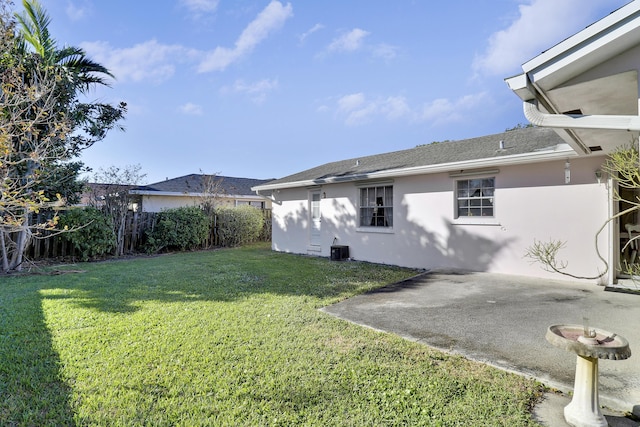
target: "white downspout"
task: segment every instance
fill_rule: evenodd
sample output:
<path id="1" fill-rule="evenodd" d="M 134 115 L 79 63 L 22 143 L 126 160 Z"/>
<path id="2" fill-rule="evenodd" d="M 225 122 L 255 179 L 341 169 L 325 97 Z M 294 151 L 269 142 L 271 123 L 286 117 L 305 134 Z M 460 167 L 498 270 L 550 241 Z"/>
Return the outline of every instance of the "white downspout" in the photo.
<path id="1" fill-rule="evenodd" d="M 523 101 L 524 113 L 526 118 L 533 124 L 537 126 L 544 127 L 568 129 L 599 129 L 629 131 L 640 131 L 640 116 L 634 115 L 580 115 L 558 114 L 551 114 L 540 111 L 537 100 Z"/>

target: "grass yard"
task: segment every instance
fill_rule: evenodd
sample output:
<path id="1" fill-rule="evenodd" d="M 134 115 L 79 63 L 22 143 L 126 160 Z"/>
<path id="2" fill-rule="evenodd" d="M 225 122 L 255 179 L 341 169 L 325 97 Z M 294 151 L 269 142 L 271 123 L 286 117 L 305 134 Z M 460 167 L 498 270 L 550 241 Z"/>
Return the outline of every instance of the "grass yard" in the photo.
<path id="1" fill-rule="evenodd" d="M 3 278 L 0 282 L 0 425 L 5 426 L 335 426 L 534 426 L 529 411 L 541 391 L 538 383 L 386 334 L 353 325 L 318 311 L 320 307 L 415 274 L 412 270 L 354 262 L 340 262 L 271 252 L 267 246 L 261 245 L 246 248 L 170 255 L 113 262 L 80 264 L 63 267 L 81 272 L 59 275 L 39 275 Z"/>

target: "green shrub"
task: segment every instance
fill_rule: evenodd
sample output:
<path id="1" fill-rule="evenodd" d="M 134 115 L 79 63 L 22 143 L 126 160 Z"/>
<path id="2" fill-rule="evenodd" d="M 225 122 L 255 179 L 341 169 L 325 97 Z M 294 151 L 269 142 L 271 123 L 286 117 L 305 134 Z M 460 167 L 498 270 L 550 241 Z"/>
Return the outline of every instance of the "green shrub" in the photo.
<path id="1" fill-rule="evenodd" d="M 71 243 L 80 254 L 81 259 L 86 262 L 88 259 L 102 256 L 113 251 L 116 243 L 116 239 L 113 230 L 111 219 L 98 209 L 90 207 L 79 209 L 72 209 L 66 212 L 61 215 L 58 224 L 58 228 L 73 230 L 62 234 L 64 239 Z"/>
<path id="2" fill-rule="evenodd" d="M 262 212 L 258 209 L 248 206 L 242 206 L 238 207 L 223 207 L 216 209 L 217 223 L 217 230 L 221 246 L 230 247 L 234 247 L 257 241 L 260 237 L 263 230 L 263 222 L 264 220 Z"/>
<path id="3" fill-rule="evenodd" d="M 164 249 L 176 249 L 181 251 L 194 249 L 203 243 L 208 237 L 210 230 L 210 223 L 208 218 L 200 207 L 181 207 L 180 208 L 168 209 L 159 213 L 157 222 L 152 231 L 147 233 L 147 249 L 151 252 L 157 252 Z"/>

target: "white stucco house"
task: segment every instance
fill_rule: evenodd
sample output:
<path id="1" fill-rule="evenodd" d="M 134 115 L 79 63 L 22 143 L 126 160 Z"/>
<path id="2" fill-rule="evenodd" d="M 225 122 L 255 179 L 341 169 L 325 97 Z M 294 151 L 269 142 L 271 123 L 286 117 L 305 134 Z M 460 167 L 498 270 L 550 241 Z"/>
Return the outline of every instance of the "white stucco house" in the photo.
<path id="1" fill-rule="evenodd" d="M 616 183 L 601 170 L 607 155 L 618 146 L 631 143 L 640 130 L 638 76 L 640 65 L 640 2 L 635 0 L 524 64 L 522 74 L 506 79 L 508 85 L 522 100 L 526 116 L 535 127 L 464 140 L 420 146 L 413 149 L 329 163 L 254 187 L 257 194 L 270 197 L 273 203 L 273 250 L 330 257 L 333 247 L 347 246 L 349 258 L 419 268 L 453 268 L 561 279 L 566 277 L 546 271 L 523 256 L 535 241 L 559 240 L 567 243 L 558 256 L 567 263 L 566 271 L 590 281 L 605 284 L 616 283 L 626 234 L 621 220 L 607 221 L 620 210 L 613 198 Z M 624 218 L 625 222 L 638 223 L 638 217 Z"/>
<path id="2" fill-rule="evenodd" d="M 272 196 L 272 246 L 275 251 L 330 256 L 332 246 L 348 246 L 350 259 L 421 268 L 449 268 L 552 277 L 537 265 L 533 265 L 523 256 L 536 239 L 545 241 L 552 237 L 568 242 L 566 259 L 573 270 L 594 276 L 606 269 L 595 251 L 595 234 L 608 217 L 608 190 L 606 181 L 596 175 L 604 156 L 580 158 L 571 147 L 552 130 L 541 128 L 528 128 L 466 140 L 426 145 L 407 150 L 330 163 L 255 187 L 258 193 Z M 599 250 L 606 252 L 607 236 L 602 236 L 598 243 Z"/>
<path id="3" fill-rule="evenodd" d="M 248 205 L 263 209 L 271 209 L 271 201 L 267 198 L 258 195 L 252 190 L 253 186 L 263 184 L 271 180 L 243 178 L 201 174 L 191 174 L 133 188 L 129 192 L 140 197 L 141 211 L 146 212 L 159 212 L 165 209 L 200 205 L 203 201 L 203 197 L 215 196 L 215 203 L 219 205 L 236 206 Z M 216 194 L 211 194 L 212 190 Z"/>

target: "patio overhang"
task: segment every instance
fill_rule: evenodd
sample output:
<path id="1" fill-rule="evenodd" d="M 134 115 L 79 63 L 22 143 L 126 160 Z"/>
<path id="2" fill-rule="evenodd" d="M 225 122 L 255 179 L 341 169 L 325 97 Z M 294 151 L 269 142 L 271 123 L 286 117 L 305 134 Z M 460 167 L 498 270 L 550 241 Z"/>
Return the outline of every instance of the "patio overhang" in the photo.
<path id="1" fill-rule="evenodd" d="M 522 99 L 525 115 L 532 124 L 553 128 L 579 155 L 600 154 L 611 152 L 618 146 L 630 143 L 640 132 L 638 75 L 640 70 L 640 1 L 635 0 L 527 62 L 522 66 L 524 73 L 505 79 L 510 89 Z"/>

